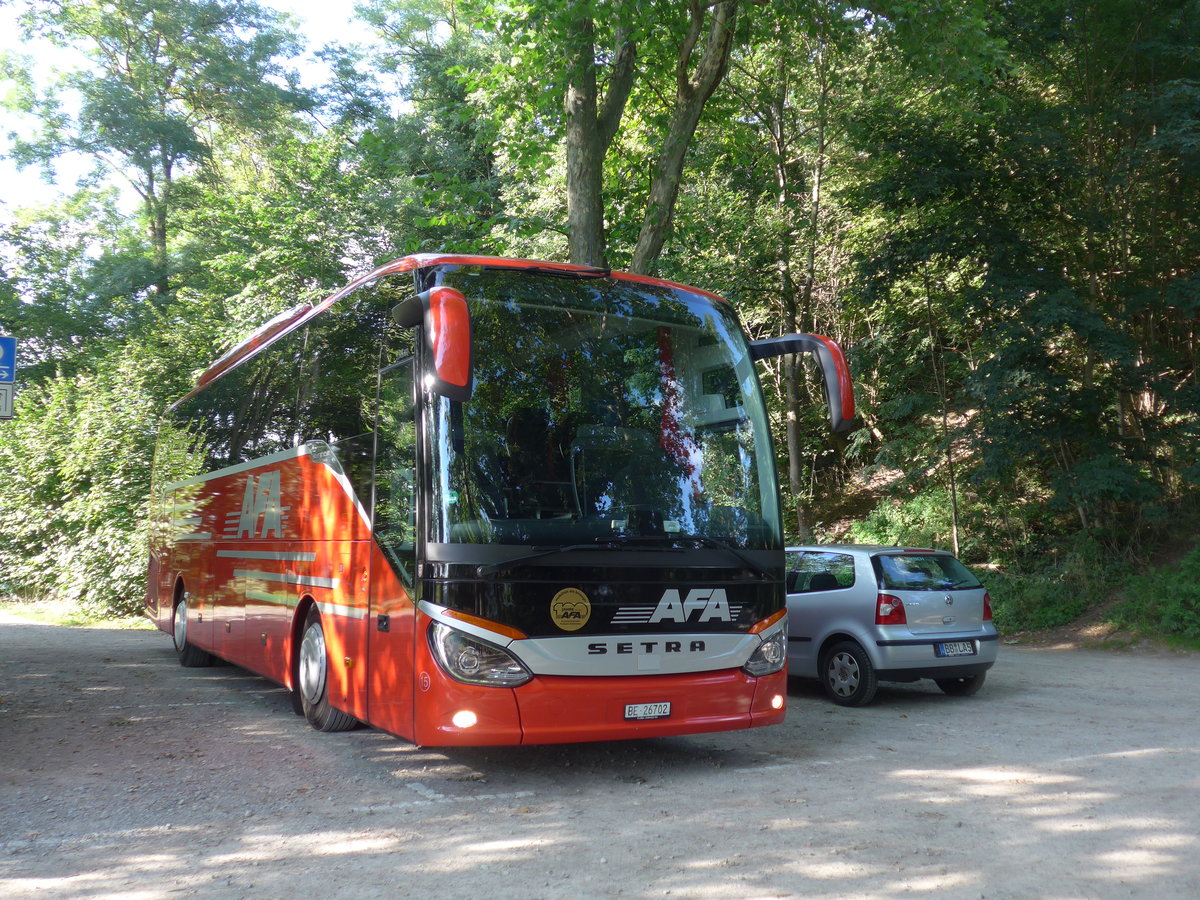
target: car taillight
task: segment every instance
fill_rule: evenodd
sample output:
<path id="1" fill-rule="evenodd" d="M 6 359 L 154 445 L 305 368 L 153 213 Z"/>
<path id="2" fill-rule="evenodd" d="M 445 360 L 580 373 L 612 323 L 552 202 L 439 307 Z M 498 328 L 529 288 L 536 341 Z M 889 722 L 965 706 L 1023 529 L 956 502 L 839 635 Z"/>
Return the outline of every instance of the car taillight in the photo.
<path id="1" fill-rule="evenodd" d="M 877 607 L 875 621 L 876 625 L 903 625 L 907 624 L 905 609 L 901 599 L 890 594 L 879 593 L 877 597 Z"/>
<path id="2" fill-rule="evenodd" d="M 985 594 L 983 600 L 983 621 L 991 621 L 993 618 L 993 614 L 990 597 L 990 594 L 985 591 Z"/>

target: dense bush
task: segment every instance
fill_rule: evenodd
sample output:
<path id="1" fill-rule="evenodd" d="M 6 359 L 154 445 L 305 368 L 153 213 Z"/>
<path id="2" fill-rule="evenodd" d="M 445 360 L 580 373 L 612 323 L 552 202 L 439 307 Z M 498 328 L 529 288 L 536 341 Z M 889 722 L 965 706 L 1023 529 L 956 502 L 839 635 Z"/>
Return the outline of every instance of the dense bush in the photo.
<path id="1" fill-rule="evenodd" d="M 864 543 L 944 548 L 950 546 L 952 529 L 951 510 L 948 493 L 940 487 L 905 499 L 884 498 L 866 517 L 851 524 L 850 532 L 855 542 Z"/>
<path id="2" fill-rule="evenodd" d="M 1200 640 L 1200 546 L 1186 555 L 1176 564 L 1163 567 L 1144 574 L 1131 577 L 1124 585 L 1125 602 L 1113 610 L 1112 620 L 1154 636 L 1179 637 L 1194 641 Z"/>
<path id="3" fill-rule="evenodd" d="M 15 418 L 0 428 L 0 579 L 0 593 L 24 599 L 54 598 L 73 601 L 88 610 L 127 614 L 139 608 L 146 567 L 145 525 L 156 401 L 144 390 L 134 363 L 117 361 L 109 372 L 60 376 L 27 388 L 19 395 Z"/>
<path id="4" fill-rule="evenodd" d="M 1062 626 L 1070 623 L 1103 597 L 1103 592 L 1093 584 L 1081 583 L 1079 579 L 1066 572 L 1050 572 L 1033 575 L 1018 575 L 1002 572 L 981 572 L 981 577 L 991 596 L 995 625 L 1002 632 L 1048 629 Z"/>

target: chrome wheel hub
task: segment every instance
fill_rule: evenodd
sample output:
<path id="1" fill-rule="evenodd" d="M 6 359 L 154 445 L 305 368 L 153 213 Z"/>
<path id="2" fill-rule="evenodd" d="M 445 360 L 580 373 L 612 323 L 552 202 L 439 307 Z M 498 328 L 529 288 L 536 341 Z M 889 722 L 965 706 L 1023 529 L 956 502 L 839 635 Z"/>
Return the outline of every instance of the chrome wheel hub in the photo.
<path id="1" fill-rule="evenodd" d="M 187 604 L 185 600 L 181 600 L 176 606 L 174 615 L 173 630 L 173 639 L 176 650 L 182 650 L 186 643 L 187 617 Z"/>
<path id="2" fill-rule="evenodd" d="M 319 623 L 313 622 L 306 631 L 300 648 L 299 671 L 300 690 L 303 697 L 309 704 L 316 704 L 324 694 L 326 674 L 326 647 L 322 629 Z"/>
<path id="3" fill-rule="evenodd" d="M 857 690 L 860 680 L 860 671 L 856 660 L 851 655 L 844 653 L 839 653 L 830 659 L 827 675 L 830 686 L 838 696 L 846 697 L 852 694 Z"/>

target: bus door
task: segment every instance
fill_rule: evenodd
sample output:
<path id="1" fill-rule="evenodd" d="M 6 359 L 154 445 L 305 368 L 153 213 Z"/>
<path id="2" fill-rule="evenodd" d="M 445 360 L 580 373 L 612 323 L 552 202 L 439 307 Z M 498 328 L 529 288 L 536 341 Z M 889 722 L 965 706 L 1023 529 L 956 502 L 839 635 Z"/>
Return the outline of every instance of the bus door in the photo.
<path id="1" fill-rule="evenodd" d="M 413 730 L 415 591 L 415 549 L 417 501 L 416 414 L 412 356 L 381 369 L 377 407 L 373 518 L 374 544 L 370 565 L 370 599 L 368 629 L 369 658 L 368 705 L 372 724 L 397 735 L 411 738 Z"/>

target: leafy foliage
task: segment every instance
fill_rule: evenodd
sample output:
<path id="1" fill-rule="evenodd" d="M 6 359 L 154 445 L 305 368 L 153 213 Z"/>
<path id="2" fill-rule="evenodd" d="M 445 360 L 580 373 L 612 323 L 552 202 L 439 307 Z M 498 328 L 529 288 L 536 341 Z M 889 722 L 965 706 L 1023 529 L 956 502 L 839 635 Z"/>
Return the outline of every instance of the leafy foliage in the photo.
<path id="1" fill-rule="evenodd" d="M 1121 624 L 1130 625 L 1152 636 L 1159 637 L 1180 637 L 1200 643 L 1200 547 L 1185 555 L 1177 564 L 1159 568 L 1131 578 L 1125 583 L 1123 591 L 1125 602 L 1112 611 L 1112 619 Z"/>
<path id="2" fill-rule="evenodd" d="M 1041 555 L 1039 566 L 1022 571 L 995 569 L 979 573 L 991 597 L 996 626 L 1003 632 L 1021 630 L 1054 628 L 1073 622 L 1087 609 L 1103 601 L 1112 587 L 1123 576 L 1117 561 L 1096 541 L 1085 536 L 1077 536 L 1060 551 Z"/>
<path id="3" fill-rule="evenodd" d="M 0 468 L 5 474 L 0 495 L 0 516 L 6 524 L 0 549 L 0 592 L 17 596 L 69 598 L 92 611 L 136 612 L 144 580 L 146 556 L 145 523 L 151 457 L 158 406 L 136 359 L 112 357 L 95 372 L 55 378 L 21 391 L 16 418 L 0 430 Z"/>
<path id="4" fill-rule="evenodd" d="M 958 547 L 967 561 L 985 565 L 1003 626 L 1062 623 L 1119 581 L 1102 560 L 1137 558 L 1200 485 L 1200 396 L 1195 349 L 1200 300 L 1200 16 L 1180 0 L 1132 0 L 846 4 L 832 0 L 739 3 L 728 67 L 687 144 L 655 274 L 727 295 L 754 338 L 798 330 L 828 334 L 848 348 L 864 427 L 847 441 L 826 433 L 816 375 L 787 359 L 761 368 L 786 488 L 788 533 Z M 611 85 L 623 41 L 636 45 L 636 74 L 599 178 L 607 258 L 618 268 L 633 263 L 676 103 L 693 4 L 599 0 L 565 4 L 366 0 L 358 13 L 380 36 L 381 48 L 324 48 L 331 78 L 312 94 L 298 89 L 288 66 L 300 46 L 277 16 L 254 3 L 219 0 L 56 0 L 24 4 L 25 33 L 76 51 L 79 64 L 45 83 L 30 60 L 4 59 L 8 108 L 34 118 L 36 132 L 10 144 L 10 158 L 51 168 L 69 151 L 95 160 L 90 183 L 55 206 L 15 212 L 0 235 L 0 330 L 21 337 L 19 418 L 0 424 L 0 511 L 14 526 L 0 535 L 2 589 L 19 595 L 64 594 L 97 608 L 131 608 L 140 594 L 142 522 L 154 413 L 187 391 L 195 370 L 272 313 L 326 293 L 388 258 L 429 249 L 566 259 L 569 246 L 565 91 L 589 39 L 600 98 Z M 1134 586 L 1128 614 L 1187 630 L 1187 601 L 1153 601 Z M 846 483 L 873 475 L 883 487 L 849 527 L 843 518 Z M 139 208 L 130 216 L 104 180 L 132 183 Z"/>

